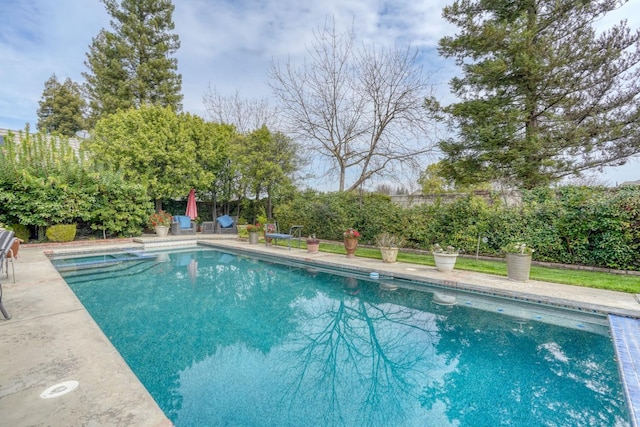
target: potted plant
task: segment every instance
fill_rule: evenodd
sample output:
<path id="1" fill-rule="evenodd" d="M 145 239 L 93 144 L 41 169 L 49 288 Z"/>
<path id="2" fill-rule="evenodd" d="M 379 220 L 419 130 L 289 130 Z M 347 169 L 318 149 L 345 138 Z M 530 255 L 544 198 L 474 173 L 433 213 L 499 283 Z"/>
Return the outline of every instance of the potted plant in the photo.
<path id="1" fill-rule="evenodd" d="M 262 225 L 258 223 L 254 224 L 250 224 L 246 226 L 246 229 L 248 233 L 249 237 L 249 243 L 252 244 L 258 244 L 259 240 L 259 233 L 262 229 Z"/>
<path id="2" fill-rule="evenodd" d="M 151 214 L 148 221 L 150 226 L 154 228 L 155 232 L 159 237 L 163 237 L 167 236 L 169 228 L 172 222 L 172 215 L 162 210 Z"/>
<path id="3" fill-rule="evenodd" d="M 265 229 L 264 227 L 265 235 L 265 243 L 268 247 L 271 243 L 273 239 L 271 237 L 267 237 L 267 234 L 277 233 L 277 228 L 276 223 L 272 222 L 268 222 L 270 223 L 265 223 Z"/>
<path id="4" fill-rule="evenodd" d="M 194 221 L 197 225 L 197 232 L 202 232 L 202 228 L 203 220 L 201 217 L 197 216 Z"/>
<path id="5" fill-rule="evenodd" d="M 315 234 L 314 234 L 306 238 L 307 252 L 310 253 L 318 253 L 319 249 L 320 240 L 316 238 Z"/>
<path id="6" fill-rule="evenodd" d="M 432 248 L 432 252 L 434 257 L 437 270 L 443 272 L 449 272 L 453 271 L 459 253 L 457 249 L 452 246 L 448 246 L 443 249 L 439 244 L 435 244 Z"/>
<path id="7" fill-rule="evenodd" d="M 353 258 L 355 256 L 355 252 L 357 248 L 358 240 L 360 233 L 356 230 L 352 228 L 348 228 L 343 234 L 344 238 L 344 244 L 346 252 L 346 256 L 349 258 Z"/>
<path id="8" fill-rule="evenodd" d="M 534 249 L 522 242 L 513 242 L 502 248 L 506 255 L 507 269 L 508 280 L 526 282 L 529 278 L 532 256 Z"/>
<path id="9" fill-rule="evenodd" d="M 384 232 L 376 236 L 376 243 L 380 250 L 383 262 L 388 263 L 395 263 L 399 249 L 404 243 L 404 239 L 392 234 Z"/>

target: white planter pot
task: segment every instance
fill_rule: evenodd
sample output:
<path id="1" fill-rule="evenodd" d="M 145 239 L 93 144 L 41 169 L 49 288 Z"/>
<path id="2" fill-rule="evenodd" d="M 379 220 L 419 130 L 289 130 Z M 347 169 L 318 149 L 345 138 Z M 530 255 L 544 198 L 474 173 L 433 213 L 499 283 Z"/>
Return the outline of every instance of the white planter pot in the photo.
<path id="1" fill-rule="evenodd" d="M 449 272 L 453 271 L 458 255 L 458 254 L 437 253 L 433 253 L 436 265 L 437 270 L 443 272 Z"/>
<path id="2" fill-rule="evenodd" d="M 252 244 L 258 244 L 259 242 L 259 233 L 257 232 L 249 232 L 249 243 Z"/>
<path id="3" fill-rule="evenodd" d="M 165 237 L 168 235 L 169 227 L 165 226 L 156 226 L 155 229 L 155 233 L 156 233 L 158 237 Z"/>
<path id="4" fill-rule="evenodd" d="M 397 248 L 380 248 L 382 258 L 383 262 L 388 263 L 395 263 L 397 258 L 397 256 L 399 249 Z"/>
<path id="5" fill-rule="evenodd" d="M 522 254 L 506 253 L 508 279 L 512 281 L 526 282 L 529 278 L 531 263 L 532 258 L 530 254 Z"/>

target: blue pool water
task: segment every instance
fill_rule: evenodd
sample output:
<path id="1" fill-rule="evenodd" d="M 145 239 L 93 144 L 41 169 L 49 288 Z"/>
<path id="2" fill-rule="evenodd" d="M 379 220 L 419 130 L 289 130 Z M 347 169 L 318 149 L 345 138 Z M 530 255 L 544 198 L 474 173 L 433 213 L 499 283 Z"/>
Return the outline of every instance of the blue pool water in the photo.
<path id="1" fill-rule="evenodd" d="M 193 250 L 154 254 L 135 253 L 52 260 L 70 286 L 175 426 L 501 426 L 630 426 L 606 319 L 596 316 L 412 284 L 386 280 L 348 274 L 332 274 L 310 266 L 279 264 L 212 250 Z"/>

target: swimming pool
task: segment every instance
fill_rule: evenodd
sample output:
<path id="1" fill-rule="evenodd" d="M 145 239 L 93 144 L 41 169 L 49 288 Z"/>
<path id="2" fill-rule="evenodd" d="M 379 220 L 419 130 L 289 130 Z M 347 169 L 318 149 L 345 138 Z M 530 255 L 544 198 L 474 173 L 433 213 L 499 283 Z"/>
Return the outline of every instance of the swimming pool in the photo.
<path id="1" fill-rule="evenodd" d="M 99 255 L 52 260 L 84 305 L 168 416 L 177 426 L 228 425 L 475 425 L 630 425 L 605 317 L 572 312 L 412 283 L 340 272 L 336 275 L 315 266 L 278 264 L 217 250 L 197 250 Z"/>

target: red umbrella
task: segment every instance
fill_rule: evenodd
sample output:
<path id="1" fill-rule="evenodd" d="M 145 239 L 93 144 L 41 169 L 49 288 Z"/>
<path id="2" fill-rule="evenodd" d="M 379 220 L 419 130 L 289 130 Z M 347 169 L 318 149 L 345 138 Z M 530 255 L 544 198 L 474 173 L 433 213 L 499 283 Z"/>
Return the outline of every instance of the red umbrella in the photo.
<path id="1" fill-rule="evenodd" d="M 185 215 L 188 216 L 193 220 L 198 216 L 197 211 L 197 209 L 195 197 L 195 190 L 193 189 L 192 188 L 189 194 L 186 211 Z"/>

